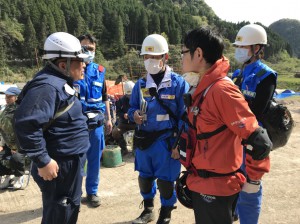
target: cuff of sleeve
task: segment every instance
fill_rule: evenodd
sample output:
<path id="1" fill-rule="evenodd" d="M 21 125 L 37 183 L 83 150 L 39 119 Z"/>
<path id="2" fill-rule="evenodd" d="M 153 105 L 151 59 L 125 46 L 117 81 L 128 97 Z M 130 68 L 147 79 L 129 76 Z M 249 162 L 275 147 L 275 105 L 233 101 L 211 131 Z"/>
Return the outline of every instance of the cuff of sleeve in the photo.
<path id="1" fill-rule="evenodd" d="M 33 162 L 35 162 L 36 163 L 38 168 L 42 168 L 46 166 L 51 160 L 50 156 L 47 154 L 43 154 L 41 155 L 40 155 L 34 158 L 32 158 Z"/>
<path id="2" fill-rule="evenodd" d="M 260 185 L 261 184 L 261 180 L 251 180 L 248 176 L 247 178 L 247 182 L 254 185 Z"/>

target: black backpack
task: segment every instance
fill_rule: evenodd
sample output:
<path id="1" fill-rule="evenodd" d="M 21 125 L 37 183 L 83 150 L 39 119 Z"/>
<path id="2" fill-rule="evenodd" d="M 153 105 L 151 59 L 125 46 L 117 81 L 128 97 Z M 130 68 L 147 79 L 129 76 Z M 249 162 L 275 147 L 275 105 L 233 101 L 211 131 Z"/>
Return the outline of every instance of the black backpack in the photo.
<path id="1" fill-rule="evenodd" d="M 273 144 L 273 146 L 272 150 L 282 147 L 287 144 L 287 143 L 292 132 L 293 128 L 295 125 L 294 121 L 290 112 L 287 107 L 282 104 L 279 103 L 274 99 L 273 98 L 269 104 L 270 105 L 268 109 L 263 115 L 261 121 L 263 125 L 267 130 L 269 136 Z"/>
<path id="2" fill-rule="evenodd" d="M 294 125 L 295 127 L 294 121 L 290 112 L 287 107 L 282 104 L 278 103 L 274 98 L 267 104 L 269 105 L 266 112 L 263 115 L 260 119 L 270 138 L 273 144 L 273 146 L 272 150 L 282 147 L 287 143 L 292 132 Z M 236 85 L 239 86 L 241 82 L 242 72 L 241 72 L 235 82 Z M 256 76 L 260 76 L 265 74 L 266 70 L 262 69 L 256 73 Z"/>

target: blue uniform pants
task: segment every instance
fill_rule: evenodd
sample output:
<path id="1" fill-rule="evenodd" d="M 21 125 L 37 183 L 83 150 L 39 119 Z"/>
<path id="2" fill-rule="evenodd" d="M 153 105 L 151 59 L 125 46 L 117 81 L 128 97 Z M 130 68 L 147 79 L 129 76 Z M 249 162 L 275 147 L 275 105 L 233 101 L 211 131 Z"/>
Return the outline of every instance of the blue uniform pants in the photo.
<path id="1" fill-rule="evenodd" d="M 155 180 L 156 178 L 162 180 L 168 181 L 174 183 L 180 173 L 181 164 L 180 164 L 179 160 L 175 160 L 171 158 L 171 152 L 169 149 L 169 145 L 166 140 L 156 140 L 148 149 L 144 150 L 136 149 L 135 166 L 135 170 L 139 171 L 139 175 L 144 178 L 153 178 L 152 187 L 150 192 L 146 194 L 141 192 L 142 197 L 145 199 L 150 199 L 154 198 L 156 194 L 157 186 Z M 172 198 L 166 199 L 160 196 L 160 199 L 162 206 L 172 206 L 176 203 L 177 199 L 175 190 L 173 188 Z"/>
<path id="2" fill-rule="evenodd" d="M 261 184 L 260 189 L 257 193 L 248 193 L 241 191 L 239 194 L 238 202 L 237 203 L 236 214 L 239 216 L 240 224 L 257 224 L 258 222 L 262 201 L 262 186 Z M 246 174 L 245 167 L 245 149 L 244 151 L 244 159 L 241 168 Z"/>
<path id="3" fill-rule="evenodd" d="M 91 194 L 89 195 L 96 194 L 98 191 L 98 187 L 100 179 L 100 161 L 102 154 L 102 152 L 105 146 L 104 133 L 103 126 L 101 126 L 89 132 L 90 138 L 90 148 L 88 149 L 87 156 L 87 167 L 86 186 L 86 190 L 87 194 Z"/>
<path id="4" fill-rule="evenodd" d="M 86 159 L 85 154 L 82 155 L 77 155 L 57 158 L 53 158 L 58 164 L 59 168 L 58 177 L 50 181 L 44 181 L 38 174 L 38 170 L 34 163 L 32 169 L 32 175 L 35 181 L 38 185 L 42 193 L 43 207 L 43 211 L 42 224 L 60 224 L 58 223 L 73 224 L 77 222 L 80 205 L 80 201 L 82 193 L 82 189 L 83 169 Z"/>

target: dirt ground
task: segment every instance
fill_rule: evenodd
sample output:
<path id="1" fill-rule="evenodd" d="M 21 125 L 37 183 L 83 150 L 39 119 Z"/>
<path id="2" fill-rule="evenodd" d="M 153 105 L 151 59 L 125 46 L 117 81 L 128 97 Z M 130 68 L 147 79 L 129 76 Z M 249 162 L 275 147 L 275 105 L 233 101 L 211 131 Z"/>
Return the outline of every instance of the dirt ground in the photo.
<path id="1" fill-rule="evenodd" d="M 259 224 L 300 224 L 300 120 L 300 100 L 291 98 L 285 102 L 291 111 L 296 122 L 296 126 L 288 143 L 285 147 L 271 153 L 271 172 L 265 175 L 263 180 L 264 192 L 262 211 Z M 101 167 L 101 180 L 99 189 L 99 193 L 103 204 L 97 208 L 89 208 L 85 205 L 81 206 L 78 223 L 83 224 L 97 223 L 102 224 L 128 224 L 140 214 L 142 210 L 139 206 L 141 202 L 141 197 L 139 193 L 137 177 L 138 173 L 134 171 L 133 156 L 126 157 L 125 165 L 114 168 Z M 8 190 L 4 191 L 0 191 L 0 224 L 13 224 L 17 223 L 36 224 L 41 222 L 41 216 L 42 212 L 41 203 L 41 194 L 36 184 L 31 180 L 29 185 L 25 190 L 13 191 Z M 177 209 L 173 211 L 171 223 L 175 224 L 184 223 L 190 224 L 195 223 L 192 210 L 187 209 L 177 202 Z M 155 199 L 155 206 L 156 217 L 158 216 L 159 208 L 159 197 Z"/>

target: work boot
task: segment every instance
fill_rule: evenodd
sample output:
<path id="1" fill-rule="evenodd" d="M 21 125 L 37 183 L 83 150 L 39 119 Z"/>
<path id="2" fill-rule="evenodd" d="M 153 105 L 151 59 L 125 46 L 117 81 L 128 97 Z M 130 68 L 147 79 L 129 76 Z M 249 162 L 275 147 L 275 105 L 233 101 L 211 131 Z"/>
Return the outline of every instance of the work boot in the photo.
<path id="1" fill-rule="evenodd" d="M 146 199 L 140 204 L 144 203 L 144 209 L 140 216 L 137 219 L 133 220 L 132 224 L 145 224 L 154 220 L 154 215 L 153 211 L 154 207 L 154 200 L 152 199 Z"/>
<path id="2" fill-rule="evenodd" d="M 169 224 L 171 219 L 171 212 L 172 210 L 178 208 L 175 206 L 162 206 L 160 210 L 160 212 L 158 220 L 156 224 Z"/>
<path id="3" fill-rule="evenodd" d="M 83 204 L 87 204 L 92 207 L 97 207 L 101 205 L 101 201 L 99 196 L 96 194 L 88 194 L 87 197 L 83 198 L 82 197 L 81 203 Z"/>

